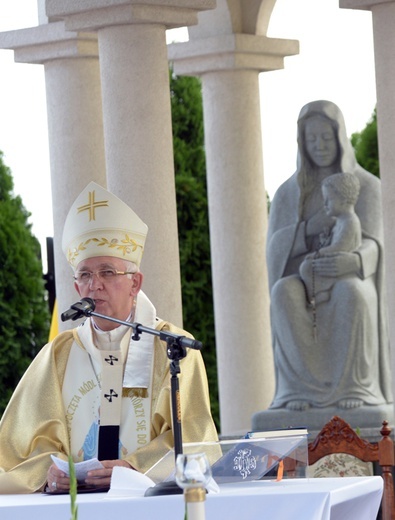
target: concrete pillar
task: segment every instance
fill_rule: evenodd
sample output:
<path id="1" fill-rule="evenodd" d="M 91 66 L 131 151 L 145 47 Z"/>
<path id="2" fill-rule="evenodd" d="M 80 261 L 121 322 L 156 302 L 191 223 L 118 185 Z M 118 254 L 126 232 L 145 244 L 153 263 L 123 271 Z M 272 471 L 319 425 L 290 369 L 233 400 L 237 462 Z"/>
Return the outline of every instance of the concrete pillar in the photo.
<path id="1" fill-rule="evenodd" d="M 62 21 L 20 30 L 0 33 L 0 49 L 14 49 L 15 62 L 44 64 L 47 103 L 54 230 L 54 246 L 56 277 L 56 289 L 59 313 L 65 310 L 79 298 L 73 287 L 72 272 L 61 250 L 61 240 L 65 218 L 76 197 L 91 179 L 106 186 L 101 99 L 100 77 L 98 57 L 97 39 L 95 34 L 79 34 L 75 32 L 66 32 Z M 76 325 L 69 322 L 64 324 L 60 322 L 60 330 Z"/>
<path id="2" fill-rule="evenodd" d="M 149 230 L 141 270 L 145 275 L 143 288 L 154 302 L 160 316 L 182 326 L 182 309 L 174 171 L 169 83 L 169 71 L 164 27 L 157 25 L 126 25 L 106 28 L 99 31 L 99 49 L 102 74 L 103 103 L 108 186 L 111 191 L 125 200 L 149 226 Z"/>
<path id="3" fill-rule="evenodd" d="M 394 30 L 395 22 L 395 1 L 371 0 L 340 0 L 339 4 L 341 8 L 347 8 L 367 10 L 371 10 L 372 14 L 374 43 L 377 102 L 377 119 L 380 171 L 383 207 L 386 273 L 386 280 L 388 307 L 388 313 L 390 318 L 395 315 L 395 238 L 393 224 L 395 217 L 395 176 L 394 172 L 395 156 L 394 138 L 395 134 L 395 34 Z M 392 374 L 395 375 L 395 323 L 394 319 L 389 319 L 389 330 L 391 350 L 391 366 Z M 395 379 L 393 375 L 392 380 L 393 395 L 395 396 Z"/>
<path id="4" fill-rule="evenodd" d="M 251 429 L 251 415 L 266 408 L 272 400 L 274 389 L 274 371 L 270 331 L 269 298 L 265 252 L 267 224 L 267 202 L 264 184 L 258 76 L 261 71 L 282 68 L 284 56 L 297 53 L 297 42 L 273 40 L 266 37 L 243 34 L 229 34 L 222 36 L 199 39 L 169 46 L 169 55 L 176 74 L 201 76 L 203 91 L 207 176 L 216 334 L 221 427 L 222 434 L 230 435 Z"/>
<path id="5" fill-rule="evenodd" d="M 142 267 L 145 277 L 143 288 L 154 303 L 160 316 L 182 326 L 182 308 L 172 140 L 168 62 L 166 50 L 166 29 L 197 23 L 197 12 L 202 9 L 209 9 L 215 6 L 215 1 L 175 0 L 166 3 L 152 0 L 143 3 L 132 0 L 110 0 L 104 8 L 101 0 L 90 0 L 88 7 L 79 1 L 48 0 L 46 6 L 49 20 L 63 18 L 67 29 L 74 31 L 97 31 L 100 55 L 107 178 L 109 189 L 131 206 L 148 225 L 149 230 Z"/>

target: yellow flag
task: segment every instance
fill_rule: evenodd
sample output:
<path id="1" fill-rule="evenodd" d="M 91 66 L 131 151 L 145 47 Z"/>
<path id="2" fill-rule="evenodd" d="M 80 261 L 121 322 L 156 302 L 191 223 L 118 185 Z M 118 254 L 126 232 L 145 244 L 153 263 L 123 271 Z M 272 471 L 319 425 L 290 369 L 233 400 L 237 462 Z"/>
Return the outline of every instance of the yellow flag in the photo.
<path id="1" fill-rule="evenodd" d="M 51 341 L 57 336 L 59 332 L 58 323 L 58 311 L 57 300 L 55 300 L 52 316 L 51 321 L 49 337 L 49 341 Z"/>

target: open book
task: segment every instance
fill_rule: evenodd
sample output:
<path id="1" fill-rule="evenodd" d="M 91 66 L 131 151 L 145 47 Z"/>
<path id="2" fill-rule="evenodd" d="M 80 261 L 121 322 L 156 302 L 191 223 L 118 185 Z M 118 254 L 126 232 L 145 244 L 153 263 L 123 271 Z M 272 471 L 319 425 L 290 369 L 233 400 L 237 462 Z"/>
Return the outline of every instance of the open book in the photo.
<path id="1" fill-rule="evenodd" d="M 249 439 L 258 438 L 275 438 L 282 437 L 308 435 L 308 431 L 307 428 L 301 427 L 296 428 L 291 427 L 287 428 L 263 431 L 251 431 L 246 434 L 246 438 L 251 438 Z"/>

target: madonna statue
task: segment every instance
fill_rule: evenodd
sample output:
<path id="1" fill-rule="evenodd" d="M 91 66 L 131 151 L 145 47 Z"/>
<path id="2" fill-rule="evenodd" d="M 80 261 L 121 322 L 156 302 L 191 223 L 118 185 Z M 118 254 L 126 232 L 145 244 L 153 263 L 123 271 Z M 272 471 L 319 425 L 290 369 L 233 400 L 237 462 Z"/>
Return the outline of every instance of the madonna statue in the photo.
<path id="1" fill-rule="evenodd" d="M 347 136 L 342 113 L 334 103 L 327 101 L 316 101 L 303 106 L 298 119 L 298 152 L 297 171 L 277 190 L 270 209 L 267 251 L 271 305 L 271 320 L 276 376 L 276 391 L 270 409 L 306 410 L 310 408 L 334 406 L 344 409 L 356 408 L 364 405 L 378 405 L 392 402 L 386 307 L 384 300 L 383 279 L 383 234 L 380 180 L 357 164 L 352 146 Z M 317 276 L 331 278 L 333 282 L 327 299 L 313 305 L 306 298 L 305 288 L 299 274 L 300 266 L 306 256 L 318 251 L 322 234 L 331 230 L 336 220 L 325 211 L 321 185 L 324 179 L 337 172 L 349 172 L 357 177 L 360 187 L 359 196 L 355 205 L 355 212 L 361 223 L 362 243 L 353 251 L 317 256 L 314 262 L 314 271 Z"/>

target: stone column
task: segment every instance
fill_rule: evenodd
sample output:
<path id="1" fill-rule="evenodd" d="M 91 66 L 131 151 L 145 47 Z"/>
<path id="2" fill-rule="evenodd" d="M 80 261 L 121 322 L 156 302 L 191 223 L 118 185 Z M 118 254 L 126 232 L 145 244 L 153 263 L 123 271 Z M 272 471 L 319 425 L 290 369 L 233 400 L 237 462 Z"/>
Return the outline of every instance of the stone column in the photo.
<path id="1" fill-rule="evenodd" d="M 258 76 L 261 71 L 282 68 L 284 56 L 297 53 L 298 42 L 273 40 L 266 37 L 243 34 L 230 34 L 170 45 L 169 57 L 173 64 L 175 73 L 181 75 L 197 75 L 201 77 L 203 90 L 206 160 L 212 262 L 221 424 L 221 432 L 228 435 L 246 431 L 251 428 L 251 416 L 269 405 L 274 393 L 274 371 L 270 331 L 269 298 L 265 252 L 267 224 L 267 201 L 264 183 Z"/>
<path id="2" fill-rule="evenodd" d="M 395 1 L 371 0 L 340 0 L 339 4 L 341 8 L 347 8 L 367 10 L 371 10 L 372 14 L 374 42 L 375 64 L 377 99 L 377 122 L 381 184 L 382 182 L 382 192 L 384 227 L 386 274 L 386 279 L 389 321 L 389 329 L 392 359 L 391 364 L 392 374 L 395 375 L 395 355 L 394 351 L 395 339 L 395 322 L 391 317 L 395 315 L 395 245 L 393 223 L 395 216 L 395 177 L 394 173 L 395 155 L 394 137 L 395 133 L 395 34 L 394 30 L 395 20 Z M 393 393 L 395 396 L 395 381 L 393 376 Z"/>
<path id="3" fill-rule="evenodd" d="M 177 219 L 176 208 L 169 80 L 169 71 L 164 27 L 157 25 L 126 25 L 106 28 L 99 31 L 99 49 L 102 73 L 103 105 L 108 183 L 109 189 L 127 202 L 148 225 L 149 229 L 141 270 L 145 275 L 143 287 L 154 303 L 160 316 L 182 327 L 182 310 Z"/>
<path id="4" fill-rule="evenodd" d="M 143 3 L 132 0 L 109 0 L 104 8 L 101 0 L 92 0 L 87 7 L 78 1 L 48 0 L 46 6 L 49 20 L 63 18 L 67 29 L 74 31 L 97 31 L 100 55 L 107 179 L 109 189 L 131 206 L 148 225 L 149 230 L 142 267 L 145 278 L 142 288 L 153 301 L 160 316 L 182 326 L 182 309 L 172 139 L 169 78 L 166 44 L 166 29 L 197 23 L 197 11 L 215 7 L 215 1 L 179 0 L 164 3 L 157 0 L 149 0 Z"/>
<path id="5" fill-rule="evenodd" d="M 61 242 L 64 221 L 71 205 L 79 193 L 91 179 L 106 186 L 101 100 L 100 76 L 98 58 L 97 39 L 95 34 L 81 34 L 65 31 L 63 21 L 20 30 L 0 33 L 0 48 L 14 50 L 15 62 L 44 64 L 47 103 L 54 231 L 54 248 L 56 272 L 56 289 L 59 312 L 66 310 L 78 297 L 72 282 L 72 272 L 61 250 Z M 69 322 L 64 324 L 59 322 L 60 330 L 76 325 Z"/>

